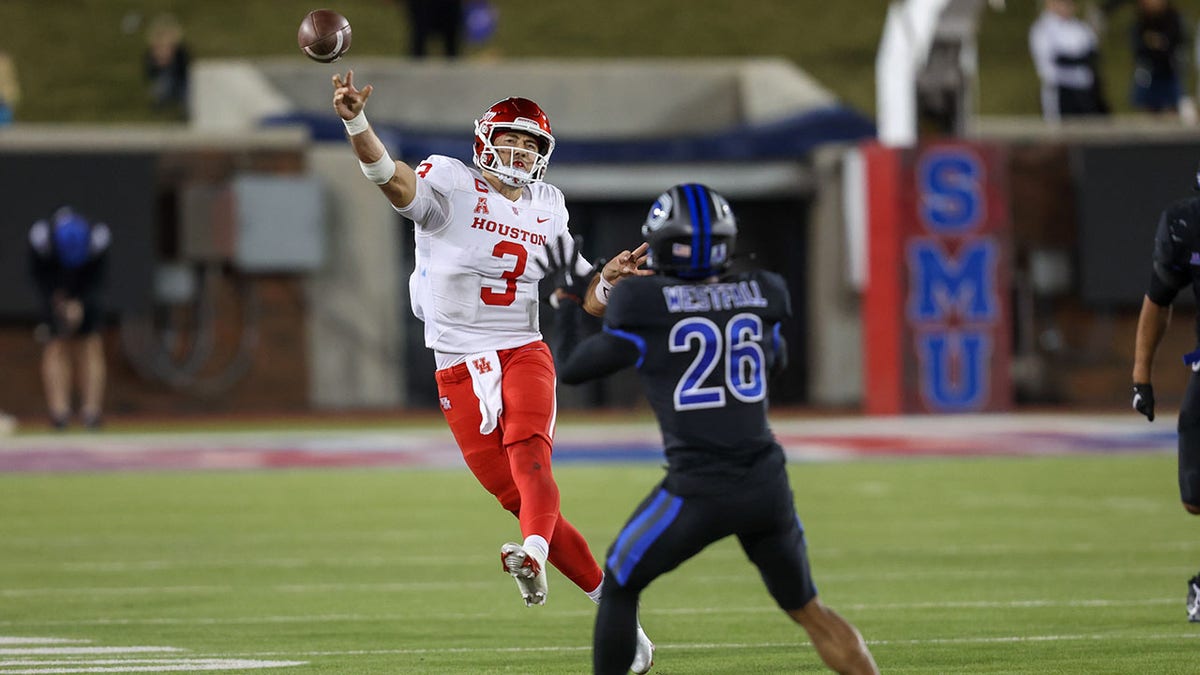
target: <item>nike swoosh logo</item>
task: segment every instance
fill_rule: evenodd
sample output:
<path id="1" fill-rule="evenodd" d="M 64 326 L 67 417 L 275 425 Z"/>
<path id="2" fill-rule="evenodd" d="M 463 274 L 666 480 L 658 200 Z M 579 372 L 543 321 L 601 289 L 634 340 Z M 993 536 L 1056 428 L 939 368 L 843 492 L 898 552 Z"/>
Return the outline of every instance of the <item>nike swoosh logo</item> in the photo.
<path id="1" fill-rule="evenodd" d="M 543 223 L 551 219 L 549 218 L 542 218 L 538 217 L 537 220 L 538 224 Z"/>

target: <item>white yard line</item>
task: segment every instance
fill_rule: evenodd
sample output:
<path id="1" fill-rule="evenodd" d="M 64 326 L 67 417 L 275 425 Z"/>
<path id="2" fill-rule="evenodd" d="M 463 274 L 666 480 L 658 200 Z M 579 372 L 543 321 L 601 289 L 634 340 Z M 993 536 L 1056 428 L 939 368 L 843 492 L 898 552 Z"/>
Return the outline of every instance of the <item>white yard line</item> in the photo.
<path id="1" fill-rule="evenodd" d="M 989 636 L 916 639 L 909 640 L 867 639 L 867 644 L 873 646 L 906 646 L 1027 643 L 1069 641 L 1080 642 L 1126 640 L 1187 640 L 1200 638 L 1200 632 L 1117 635 L 1109 634 L 1066 634 Z M 451 654 L 478 653 L 515 653 L 570 652 L 590 651 L 592 647 L 588 645 L 492 648 L 484 647 L 409 648 L 366 650 L 340 650 L 285 652 L 256 652 L 237 655 L 243 657 L 267 658 L 281 656 L 296 658 L 309 658 L 355 656 Z M 745 643 L 736 642 L 670 643 L 656 642 L 657 649 L 698 650 L 754 649 L 772 648 L 811 649 L 811 643 L 798 641 Z"/>
<path id="2" fill-rule="evenodd" d="M 182 659 L 177 661 L 153 663 L 119 662 L 107 665 L 88 662 L 73 663 L 68 665 L 28 664 L 21 664 L 12 669 L 0 665 L 0 674 L 9 675 L 48 675 L 82 673 L 121 673 L 144 672 L 150 673 L 243 670 L 290 667 L 306 665 L 305 661 L 270 661 L 239 659 Z"/>
<path id="3" fill-rule="evenodd" d="M 498 608 L 495 612 L 455 613 L 425 612 L 418 614 L 330 614 L 308 615 L 273 615 L 254 617 L 217 618 L 213 617 L 156 617 L 126 618 L 106 617 L 71 620 L 2 620 L 0 626 L 8 627 L 31 626 L 146 625 L 240 625 L 314 623 L 338 623 L 447 620 L 476 620 L 493 618 L 506 612 Z M 1180 596 L 1137 599 L 1083 599 L 1067 600 L 1031 599 L 984 601 L 957 601 L 877 604 L 869 603 L 838 604 L 840 609 L 858 611 L 904 611 L 934 609 L 1024 609 L 1166 606 L 1178 604 L 1182 610 L 1183 600 Z M 646 615 L 667 615 L 674 616 L 728 614 L 774 614 L 780 612 L 772 604 L 751 607 L 643 608 L 642 613 Z M 565 617 L 594 616 L 594 609 L 557 611 L 556 616 Z"/>

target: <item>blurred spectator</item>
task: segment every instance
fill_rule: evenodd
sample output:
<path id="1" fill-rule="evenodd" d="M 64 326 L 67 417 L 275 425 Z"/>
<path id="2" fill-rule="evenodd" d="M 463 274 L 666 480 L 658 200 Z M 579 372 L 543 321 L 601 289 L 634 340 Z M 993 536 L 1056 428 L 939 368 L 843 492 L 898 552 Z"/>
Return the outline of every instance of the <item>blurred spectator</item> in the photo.
<path id="1" fill-rule="evenodd" d="M 177 19 L 172 14 L 161 14 L 151 21 L 147 30 L 147 48 L 145 54 L 145 71 L 153 101 L 156 107 L 166 109 L 177 108 L 181 110 L 186 103 L 189 79 L 190 54 L 184 41 L 182 28 Z"/>
<path id="2" fill-rule="evenodd" d="M 1044 0 L 1044 9 L 1031 27 L 1029 35 L 1030 50 L 1041 84 L 1041 103 L 1044 119 L 1054 121 L 1070 116 L 1108 114 L 1110 110 L 1105 97 L 1098 69 L 1098 38 L 1092 26 L 1076 16 L 1075 0 Z"/>
<path id="3" fill-rule="evenodd" d="M 499 11 L 489 0 L 469 0 L 465 5 L 463 21 L 467 43 L 474 45 L 482 45 L 489 41 L 494 34 L 498 25 Z"/>
<path id="4" fill-rule="evenodd" d="M 1134 62 L 1132 89 L 1132 102 L 1135 109 L 1155 113 L 1174 113 L 1178 111 L 1184 94 L 1181 75 L 1187 68 L 1185 45 L 1188 38 L 1182 16 L 1169 0 L 1138 0 L 1132 35 Z"/>
<path id="5" fill-rule="evenodd" d="M 100 427 L 106 375 L 102 336 L 98 331 L 102 318 L 100 298 L 111 234 L 107 224 L 91 222 L 66 205 L 56 210 L 50 218 L 35 222 L 29 231 L 30 270 L 43 304 L 43 320 L 37 332 L 44 345 L 42 371 L 46 399 L 51 422 L 56 429 L 65 429 L 71 417 L 72 377 L 72 356 L 69 345 L 77 337 L 79 374 L 78 381 L 81 392 L 81 419 L 85 426 L 94 429 Z"/>
<path id="6" fill-rule="evenodd" d="M 428 54 L 428 44 L 431 38 L 435 37 L 441 41 L 446 57 L 457 58 L 460 54 L 460 47 L 464 22 L 464 9 L 462 0 L 396 0 L 397 4 L 406 6 L 410 29 L 410 54 L 416 58 L 425 58 Z"/>
<path id="7" fill-rule="evenodd" d="M 0 126 L 9 124 L 13 121 L 16 107 L 20 100 L 20 88 L 14 61 L 6 52 L 0 51 Z"/>

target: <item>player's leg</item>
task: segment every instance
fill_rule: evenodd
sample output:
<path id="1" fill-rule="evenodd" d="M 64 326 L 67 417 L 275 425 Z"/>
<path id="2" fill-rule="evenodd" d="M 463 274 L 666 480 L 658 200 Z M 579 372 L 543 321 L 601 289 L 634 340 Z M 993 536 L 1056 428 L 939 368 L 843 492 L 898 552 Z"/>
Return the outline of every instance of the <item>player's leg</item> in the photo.
<path id="1" fill-rule="evenodd" d="M 500 430 L 485 435 L 480 433 L 481 416 L 478 398 L 474 392 L 469 373 L 465 367 L 454 367 L 437 371 L 438 391 L 443 414 L 461 452 L 465 463 L 481 485 L 498 500 L 503 508 L 517 515 L 521 507 L 520 494 L 512 478 L 507 457 L 503 448 Z"/>
<path id="2" fill-rule="evenodd" d="M 785 472 L 775 479 L 753 489 L 753 501 L 734 509 L 748 520 L 738 538 L 749 559 L 758 568 L 768 590 L 777 603 L 791 618 L 805 629 L 818 653 L 827 666 L 839 673 L 860 674 L 878 674 L 874 661 L 861 636 L 855 627 L 820 602 L 810 571 L 803 529 L 795 512 L 792 495 Z"/>
<path id="3" fill-rule="evenodd" d="M 68 340 L 60 336 L 51 336 L 45 344 L 43 350 L 41 367 L 44 390 L 48 412 L 52 425 L 58 429 L 65 428 L 70 418 L 71 382 L 71 365 Z"/>
<path id="4" fill-rule="evenodd" d="M 102 334 L 98 333 L 99 323 L 99 308 L 93 304 L 84 304 L 84 316 L 79 329 L 80 341 L 80 349 L 81 415 L 85 426 L 92 429 L 100 428 L 102 417 L 102 409 L 106 383 L 106 367 Z"/>
<path id="5" fill-rule="evenodd" d="M 879 671 L 861 635 L 855 627 L 831 609 L 821 603 L 820 598 L 814 597 L 800 610 L 788 610 L 787 614 L 805 629 L 822 660 L 833 670 L 844 675 L 877 675 Z"/>
<path id="6" fill-rule="evenodd" d="M 559 515 L 560 494 L 551 470 L 551 451 L 556 412 L 556 379 L 552 358 L 547 347 L 539 341 L 501 355 L 503 411 L 500 422 L 501 431 L 512 477 L 521 495 L 520 523 L 523 536 L 540 536 L 548 543 L 552 540 Z"/>
<path id="7" fill-rule="evenodd" d="M 596 620 L 593 647 L 594 672 L 598 674 L 634 672 L 645 672 L 653 663 L 653 646 L 641 631 L 637 612 L 640 593 L 658 577 L 674 569 L 712 543 L 730 534 L 723 511 L 715 501 L 699 498 L 684 499 L 659 486 L 639 505 L 609 548 L 605 561 L 605 574 L 600 605 Z"/>
<path id="8" fill-rule="evenodd" d="M 1183 506 L 1190 514 L 1200 515 L 1200 375 L 1193 373 L 1190 377 L 1180 409 L 1177 429 L 1178 433 L 1178 476 L 1181 501 Z M 1200 572 L 1188 580 L 1186 604 L 1187 617 L 1190 622 L 1200 622 Z"/>
<path id="9" fill-rule="evenodd" d="M 559 511 L 560 494 L 551 469 L 552 442 L 556 413 L 556 380 L 552 357 L 547 347 L 540 342 L 514 351 L 503 365 L 504 412 L 502 419 L 504 440 L 511 464 L 513 477 L 521 493 L 521 532 L 527 537 L 541 535 L 552 522 L 548 561 L 594 600 L 598 596 L 603 575 L 584 537 Z"/>
<path id="10" fill-rule="evenodd" d="M 496 497 L 502 507 L 519 517 L 521 509 L 521 495 L 513 479 L 507 454 L 503 446 L 501 429 L 497 429 L 486 435 L 480 432 L 482 417 L 469 373 L 465 367 L 453 367 L 436 372 L 442 410 L 468 467 L 483 487 Z M 518 544 L 505 544 L 501 549 L 502 568 L 513 577 L 527 606 L 544 603 L 547 593 L 545 578 L 538 561 L 537 565 Z"/>

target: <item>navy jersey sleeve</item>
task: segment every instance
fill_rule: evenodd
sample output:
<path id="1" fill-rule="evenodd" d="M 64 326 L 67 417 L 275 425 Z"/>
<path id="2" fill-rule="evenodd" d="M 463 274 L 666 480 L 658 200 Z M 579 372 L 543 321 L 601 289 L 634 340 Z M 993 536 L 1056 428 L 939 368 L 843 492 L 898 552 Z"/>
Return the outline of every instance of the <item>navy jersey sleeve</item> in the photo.
<path id="1" fill-rule="evenodd" d="M 593 318 L 576 303 L 564 300 L 556 316 L 556 324 L 560 337 L 556 345 L 557 370 L 560 378 L 565 384 L 578 384 L 609 375 L 627 367 L 640 364 L 644 350 L 625 337 L 612 334 L 606 329 L 602 332 L 596 332 Z"/>
<path id="2" fill-rule="evenodd" d="M 1188 216 L 1186 209 L 1179 205 L 1173 205 L 1161 213 L 1156 230 L 1153 254 L 1153 270 L 1148 295 L 1152 301 L 1161 306 L 1169 305 L 1180 290 L 1190 282 L 1189 268 L 1191 243 L 1196 240 L 1195 226 Z"/>
<path id="3" fill-rule="evenodd" d="M 790 296 L 785 279 L 777 273 L 760 270 L 749 274 L 749 278 L 757 281 L 766 302 L 760 313 L 768 333 L 764 338 L 763 347 L 769 373 L 774 376 L 786 369 L 788 365 L 787 341 L 783 336 L 783 322 L 792 317 L 792 310 Z"/>
<path id="4" fill-rule="evenodd" d="M 775 324 L 792 317 L 792 309 L 790 296 L 785 279 L 777 273 L 766 271 L 760 271 L 755 274 L 761 286 L 762 292 L 767 301 L 767 305 L 764 309 L 763 319 Z"/>
<path id="5" fill-rule="evenodd" d="M 612 289 L 604 317 L 604 325 L 607 330 L 630 331 L 635 330 L 644 323 L 645 318 L 652 315 L 647 313 L 645 305 L 646 294 L 651 290 L 647 287 L 655 285 L 648 282 L 648 278 L 630 277 L 621 281 Z"/>

